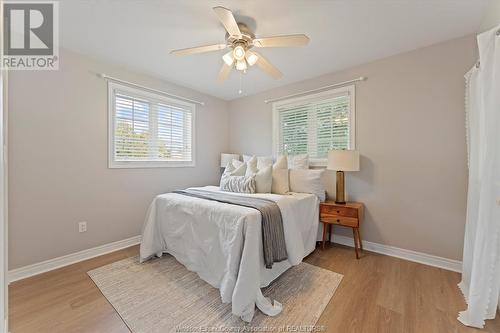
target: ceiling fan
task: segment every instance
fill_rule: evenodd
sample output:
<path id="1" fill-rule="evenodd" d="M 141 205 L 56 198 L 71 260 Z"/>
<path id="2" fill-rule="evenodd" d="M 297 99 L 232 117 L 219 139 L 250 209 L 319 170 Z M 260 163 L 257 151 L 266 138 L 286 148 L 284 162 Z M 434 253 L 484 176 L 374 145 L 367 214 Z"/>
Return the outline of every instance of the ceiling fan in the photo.
<path id="1" fill-rule="evenodd" d="M 225 43 L 209 45 L 180 49 L 171 51 L 171 54 L 180 55 L 188 55 L 221 50 L 229 48 L 231 50 L 222 56 L 223 64 L 218 75 L 218 81 L 223 82 L 227 77 L 233 67 L 239 71 L 246 72 L 247 68 L 255 64 L 275 79 L 282 78 L 282 73 L 260 54 L 250 49 L 254 48 L 300 46 L 305 45 L 309 42 L 309 38 L 303 34 L 256 38 L 252 31 L 243 23 L 237 22 L 232 12 L 226 8 L 219 6 L 213 8 L 217 16 L 227 31 Z"/>

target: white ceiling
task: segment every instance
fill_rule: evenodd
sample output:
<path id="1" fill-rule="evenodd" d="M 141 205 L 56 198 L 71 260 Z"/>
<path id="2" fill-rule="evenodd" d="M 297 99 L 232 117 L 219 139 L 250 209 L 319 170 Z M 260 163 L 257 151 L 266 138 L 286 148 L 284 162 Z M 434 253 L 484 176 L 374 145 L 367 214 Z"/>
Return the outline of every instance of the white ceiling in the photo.
<path id="1" fill-rule="evenodd" d="M 225 31 L 217 19 L 211 8 L 220 4 L 230 9 L 244 22 L 256 21 L 255 32 L 257 37 L 297 33 L 305 33 L 312 39 L 307 47 L 262 49 L 258 50 L 283 72 L 284 78 L 275 81 L 255 66 L 242 78 L 244 95 L 249 95 L 294 82 L 336 71 L 396 54 L 473 33 L 478 30 L 485 8 L 490 4 L 491 0 L 322 0 L 255 0 L 251 1 L 153 0 L 149 1 L 129 0 L 63 0 L 60 9 L 60 30 L 62 47 L 103 60 L 126 66 L 205 93 L 228 100 L 238 98 L 239 74 L 233 71 L 223 84 L 217 83 L 216 77 L 222 63 L 223 51 L 180 57 L 168 54 L 173 49 L 223 42 Z"/>

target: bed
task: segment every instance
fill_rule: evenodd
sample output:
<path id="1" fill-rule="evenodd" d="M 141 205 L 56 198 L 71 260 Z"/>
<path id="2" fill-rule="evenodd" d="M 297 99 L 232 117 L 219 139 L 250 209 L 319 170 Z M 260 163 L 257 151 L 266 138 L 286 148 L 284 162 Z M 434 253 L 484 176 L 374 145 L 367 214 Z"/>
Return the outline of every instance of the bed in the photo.
<path id="1" fill-rule="evenodd" d="M 229 193 L 235 196 L 251 196 L 271 200 L 277 204 L 281 212 L 286 248 L 288 259 L 273 264 L 271 269 L 265 267 L 263 256 L 263 249 L 261 223 L 261 213 L 256 209 L 172 193 L 168 193 L 156 196 L 149 209 L 143 228 L 140 249 L 140 262 L 167 252 L 173 256 L 188 269 L 195 272 L 205 281 L 214 287 L 219 289 L 222 302 L 232 304 L 232 313 L 249 322 L 253 318 L 255 306 L 268 315 L 277 315 L 281 310 L 281 304 L 276 301 L 272 302 L 262 296 L 260 288 L 265 287 L 291 267 L 300 263 L 302 259 L 314 250 L 318 232 L 319 198 L 313 194 L 299 193 L 292 193 L 285 195 L 266 193 L 253 194 Z M 192 189 L 210 192 L 220 192 L 219 187 L 207 186 Z"/>

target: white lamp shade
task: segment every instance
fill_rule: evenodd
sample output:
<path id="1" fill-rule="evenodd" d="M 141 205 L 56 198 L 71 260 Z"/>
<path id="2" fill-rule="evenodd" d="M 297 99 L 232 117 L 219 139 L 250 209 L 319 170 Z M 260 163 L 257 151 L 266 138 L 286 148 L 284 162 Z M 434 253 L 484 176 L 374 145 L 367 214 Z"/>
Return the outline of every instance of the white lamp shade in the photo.
<path id="1" fill-rule="evenodd" d="M 331 170 L 342 171 L 360 171 L 359 160 L 359 152 L 355 150 L 331 150 L 328 154 L 328 160 L 327 169 Z"/>
<path id="2" fill-rule="evenodd" d="M 220 167 L 225 168 L 229 162 L 230 162 L 235 159 L 235 160 L 239 160 L 240 155 L 239 154 L 221 153 L 221 160 Z"/>

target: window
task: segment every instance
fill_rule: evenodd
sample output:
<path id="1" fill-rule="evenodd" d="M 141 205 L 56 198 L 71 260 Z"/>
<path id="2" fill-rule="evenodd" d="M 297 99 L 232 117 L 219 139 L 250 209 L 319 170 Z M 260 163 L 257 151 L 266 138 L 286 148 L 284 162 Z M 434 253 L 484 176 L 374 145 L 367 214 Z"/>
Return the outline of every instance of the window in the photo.
<path id="1" fill-rule="evenodd" d="M 193 104 L 111 82 L 108 84 L 109 102 L 109 168 L 171 167 L 194 166 L 194 130 L 195 108 Z"/>
<path id="2" fill-rule="evenodd" d="M 355 149 L 355 86 L 346 87 L 288 100 L 273 103 L 273 150 L 275 155 L 282 154 L 301 154 L 308 153 L 312 164 L 316 166 L 326 166 L 328 151 L 334 149 Z"/>

